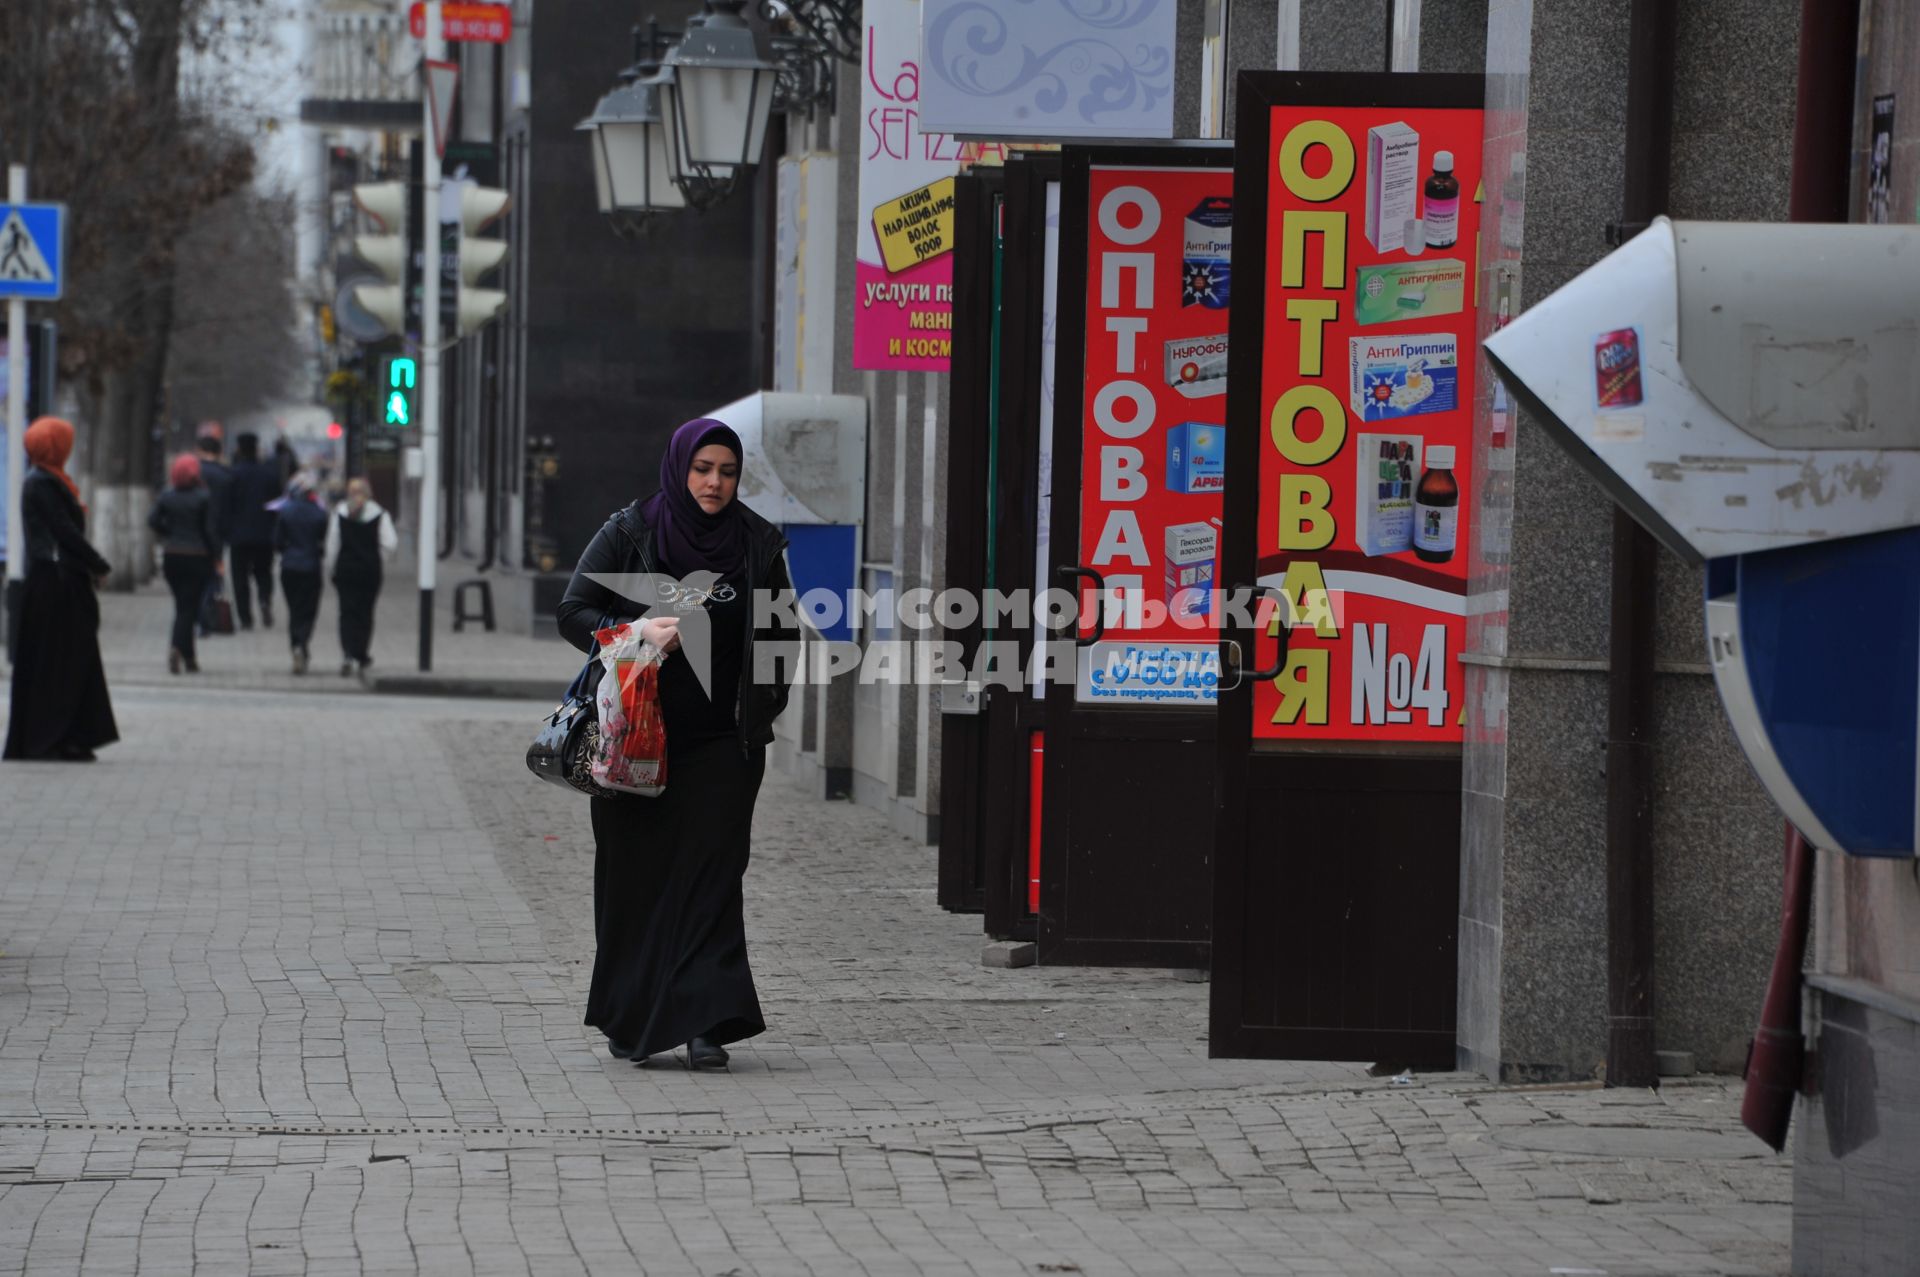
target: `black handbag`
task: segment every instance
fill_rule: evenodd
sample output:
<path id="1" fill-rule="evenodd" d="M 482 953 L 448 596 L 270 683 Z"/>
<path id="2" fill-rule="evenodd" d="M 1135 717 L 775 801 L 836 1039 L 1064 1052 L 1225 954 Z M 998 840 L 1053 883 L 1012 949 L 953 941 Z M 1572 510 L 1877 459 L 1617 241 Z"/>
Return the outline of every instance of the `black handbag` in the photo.
<path id="1" fill-rule="evenodd" d="M 199 621 L 200 628 L 214 635 L 231 635 L 236 632 L 231 603 L 225 595 L 224 576 L 214 575 L 203 597 Z"/>
<path id="2" fill-rule="evenodd" d="M 593 783 L 590 763 L 599 736 L 595 696 L 603 667 L 596 655 L 590 659 L 568 689 L 562 701 L 543 719 L 526 756 L 527 767 L 536 777 L 592 797 L 617 798 L 626 796 Z"/>

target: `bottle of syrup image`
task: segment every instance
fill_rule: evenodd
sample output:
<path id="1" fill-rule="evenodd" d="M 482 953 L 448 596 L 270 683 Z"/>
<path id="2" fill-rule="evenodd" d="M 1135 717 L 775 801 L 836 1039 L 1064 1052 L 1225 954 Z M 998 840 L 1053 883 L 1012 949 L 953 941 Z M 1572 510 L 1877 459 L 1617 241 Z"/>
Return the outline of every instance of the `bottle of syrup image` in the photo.
<path id="1" fill-rule="evenodd" d="M 1425 469 L 1414 495 L 1414 550 L 1419 559 L 1438 564 L 1450 560 L 1455 552 L 1459 495 L 1458 485 L 1452 472 L 1455 461 L 1455 448 L 1447 445 L 1434 445 L 1425 449 Z"/>
<path id="2" fill-rule="evenodd" d="M 1451 152 L 1443 150 L 1435 153 L 1433 159 L 1434 171 L 1423 187 L 1424 200 L 1423 221 L 1426 248 L 1444 248 L 1454 246 L 1458 237 L 1458 220 L 1460 197 L 1460 185 L 1453 172 L 1454 158 Z"/>

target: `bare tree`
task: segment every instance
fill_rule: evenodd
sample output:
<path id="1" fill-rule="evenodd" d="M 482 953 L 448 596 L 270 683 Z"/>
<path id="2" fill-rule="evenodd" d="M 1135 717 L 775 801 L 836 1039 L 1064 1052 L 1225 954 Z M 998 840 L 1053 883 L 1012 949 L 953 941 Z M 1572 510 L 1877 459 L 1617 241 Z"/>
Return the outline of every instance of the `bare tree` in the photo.
<path id="1" fill-rule="evenodd" d="M 86 451 L 78 461 L 94 484 L 97 533 L 127 583 L 144 541 L 138 516 L 150 475 L 173 317 L 176 245 L 197 214 L 248 183 L 253 173 L 253 149 L 181 96 L 182 56 L 213 56 L 261 13 L 261 0 L 7 0 L 0 31 L 0 145 L 6 159 L 29 164 L 34 198 L 64 201 L 68 207 L 66 298 L 54 311 L 61 326 L 61 372 L 78 387 L 86 419 Z"/>
<path id="2" fill-rule="evenodd" d="M 262 194 L 249 185 L 218 201 L 194 220 L 176 247 L 175 305 L 167 371 L 167 392 L 172 418 L 189 421 L 236 416 L 284 396 L 303 367 L 303 351 L 295 328 L 297 303 L 293 287 L 296 207 L 292 196 Z"/>

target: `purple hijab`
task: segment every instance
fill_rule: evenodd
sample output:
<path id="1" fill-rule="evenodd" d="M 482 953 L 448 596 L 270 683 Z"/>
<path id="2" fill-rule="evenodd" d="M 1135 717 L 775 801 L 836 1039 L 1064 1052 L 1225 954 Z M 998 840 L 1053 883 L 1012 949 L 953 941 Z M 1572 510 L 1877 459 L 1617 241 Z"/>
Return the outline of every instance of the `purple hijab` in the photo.
<path id="1" fill-rule="evenodd" d="M 683 423 L 674 433 L 660 464 L 660 490 L 645 500 L 641 510 L 653 532 L 663 569 L 677 578 L 704 569 L 724 577 L 737 575 L 743 570 L 749 546 L 748 529 L 737 498 L 715 514 L 705 512 L 688 489 L 688 478 L 695 453 L 709 444 L 718 443 L 732 450 L 736 458 L 744 463 L 743 445 L 734 430 L 720 421 L 702 418 Z"/>

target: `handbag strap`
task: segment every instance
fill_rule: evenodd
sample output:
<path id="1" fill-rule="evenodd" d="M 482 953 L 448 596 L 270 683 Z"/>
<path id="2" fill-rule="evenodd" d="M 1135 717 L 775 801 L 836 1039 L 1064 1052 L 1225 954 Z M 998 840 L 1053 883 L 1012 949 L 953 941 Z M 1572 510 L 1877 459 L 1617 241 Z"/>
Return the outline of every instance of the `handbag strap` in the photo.
<path id="1" fill-rule="evenodd" d="M 593 653 L 567 689 L 564 700 L 589 697 L 595 689 L 603 669 L 598 654 L 598 647 L 596 643 Z"/>

